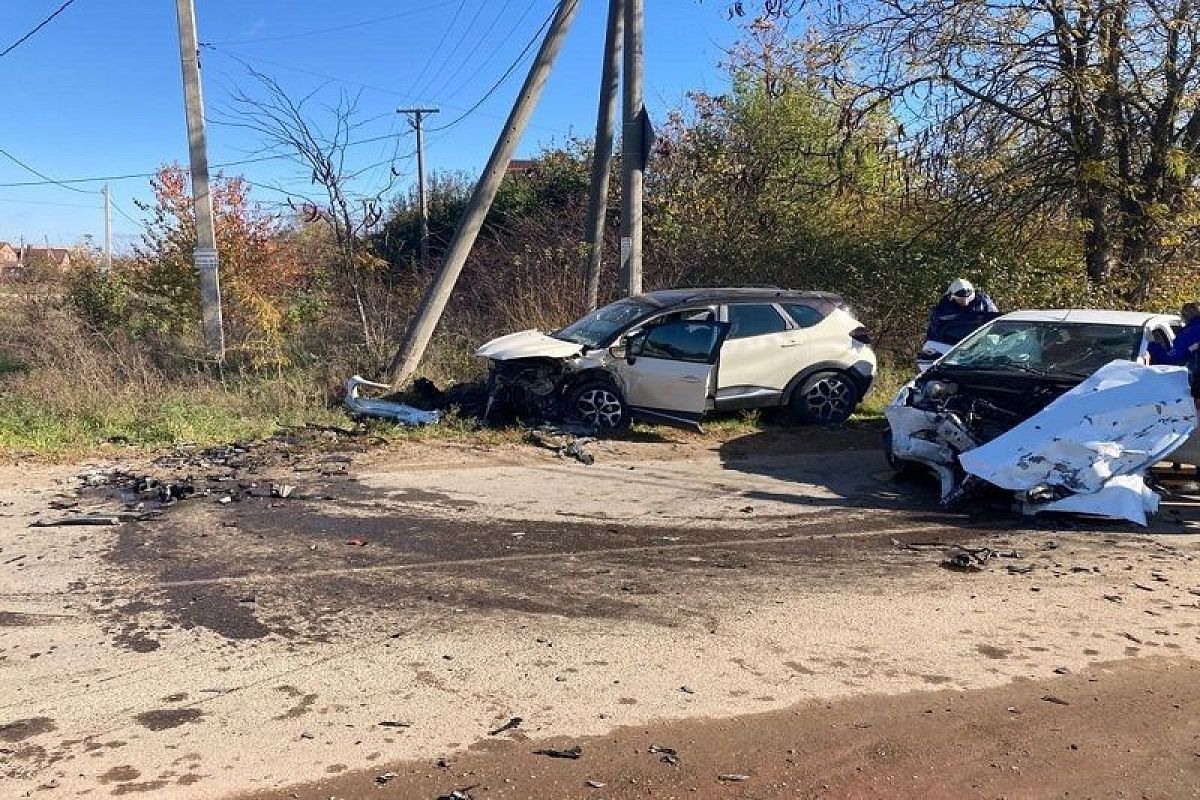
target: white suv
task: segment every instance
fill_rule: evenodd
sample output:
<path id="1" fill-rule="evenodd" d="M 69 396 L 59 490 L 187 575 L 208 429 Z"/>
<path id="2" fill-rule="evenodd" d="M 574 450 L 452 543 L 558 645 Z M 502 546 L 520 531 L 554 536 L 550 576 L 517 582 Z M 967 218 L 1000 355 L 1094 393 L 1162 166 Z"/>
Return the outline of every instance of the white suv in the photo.
<path id="1" fill-rule="evenodd" d="M 845 422 L 869 389 L 875 375 L 876 361 L 867 330 L 853 317 L 839 296 L 827 293 L 755 288 L 666 289 L 624 299 L 596 310 L 551 335 L 530 330 L 504 336 L 484 344 L 475 354 L 491 361 L 489 412 L 498 404 L 543 417 L 562 417 L 604 429 L 623 429 L 633 417 L 696 426 L 706 411 L 787 406 L 801 422 Z"/>

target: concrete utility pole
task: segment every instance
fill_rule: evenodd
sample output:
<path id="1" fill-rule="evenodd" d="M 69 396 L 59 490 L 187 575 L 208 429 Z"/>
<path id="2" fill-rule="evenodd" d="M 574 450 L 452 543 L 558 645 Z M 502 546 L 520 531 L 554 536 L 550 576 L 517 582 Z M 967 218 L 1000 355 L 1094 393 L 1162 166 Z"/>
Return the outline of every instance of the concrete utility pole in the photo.
<path id="1" fill-rule="evenodd" d="M 480 179 L 476 185 L 465 209 L 438 275 L 427 291 L 415 316 L 409 325 L 405 340 L 391 361 L 388 368 L 390 382 L 394 387 L 402 387 L 415 373 L 481 228 L 550 73 L 553 64 L 578 9 L 579 0 L 560 0 L 550 26 Z"/>
<path id="2" fill-rule="evenodd" d="M 610 0 L 601 79 L 585 238 L 587 257 L 585 306 L 587 311 L 594 310 L 598 303 L 599 283 L 602 263 L 605 222 L 614 143 L 614 127 L 617 111 L 624 16 L 624 0 Z"/>
<path id="3" fill-rule="evenodd" d="M 111 269 L 111 212 L 110 189 L 108 184 L 105 184 L 101 190 L 104 200 L 104 267 L 107 274 Z"/>
<path id="4" fill-rule="evenodd" d="M 424 115 L 439 113 L 440 109 L 432 108 L 405 108 L 397 111 L 410 115 L 410 123 L 416 132 L 418 169 L 418 185 L 420 217 L 420 260 L 422 268 L 428 265 L 429 221 L 425 171 L 424 154 L 423 121 Z"/>
<path id="5" fill-rule="evenodd" d="M 625 29 L 624 34 L 624 72 L 622 166 L 623 173 L 621 227 L 621 286 L 626 295 L 640 294 L 642 290 L 642 207 L 645 163 L 645 112 L 643 100 L 643 0 L 624 0 Z"/>
<path id="6" fill-rule="evenodd" d="M 219 260 L 215 237 L 212 200 L 210 192 L 207 150 L 194 5 L 193 0 L 176 0 L 179 34 L 180 55 L 186 108 L 189 139 L 191 175 L 197 239 L 194 257 L 200 284 L 203 337 L 207 355 L 219 362 L 224 361 L 224 339 L 219 276 Z"/>

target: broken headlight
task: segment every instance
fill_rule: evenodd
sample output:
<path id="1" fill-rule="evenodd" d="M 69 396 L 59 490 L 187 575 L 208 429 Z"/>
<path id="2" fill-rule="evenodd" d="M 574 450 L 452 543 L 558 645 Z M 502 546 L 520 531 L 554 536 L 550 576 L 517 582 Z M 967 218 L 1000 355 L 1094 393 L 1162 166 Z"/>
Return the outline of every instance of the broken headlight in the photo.
<path id="1" fill-rule="evenodd" d="M 955 382 L 936 380 L 930 380 L 922 385 L 920 389 L 920 399 L 927 402 L 933 402 L 945 400 L 957 394 L 959 390 L 959 385 Z"/>

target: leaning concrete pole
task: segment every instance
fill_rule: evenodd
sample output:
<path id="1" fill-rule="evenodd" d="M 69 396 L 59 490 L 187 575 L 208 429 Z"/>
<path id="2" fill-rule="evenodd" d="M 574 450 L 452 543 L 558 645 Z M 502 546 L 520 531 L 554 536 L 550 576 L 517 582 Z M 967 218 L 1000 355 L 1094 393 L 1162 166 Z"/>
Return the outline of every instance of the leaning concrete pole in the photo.
<path id="1" fill-rule="evenodd" d="M 645 160 L 644 143 L 645 127 L 643 95 L 643 0 L 624 0 L 625 23 L 624 38 L 624 73 L 622 159 L 621 269 L 621 284 L 625 295 L 633 295 L 642 293 L 642 237 L 643 227 L 642 208 Z"/>
<path id="2" fill-rule="evenodd" d="M 181 64 L 183 79 L 189 140 L 191 177 L 197 238 L 194 257 L 200 285 L 203 337 L 207 356 L 219 362 L 224 360 L 224 340 L 219 275 L 219 262 L 213 220 L 213 206 L 210 192 L 205 123 L 200 75 L 195 15 L 193 0 L 176 0 Z"/>
<path id="3" fill-rule="evenodd" d="M 585 303 L 587 312 L 595 309 L 598 303 L 599 285 L 603 253 L 604 232 L 613 153 L 615 119 L 617 114 L 623 27 L 623 0 L 610 0 L 599 100 L 591 178 L 585 245 L 587 258 Z"/>
<path id="4" fill-rule="evenodd" d="M 410 323 L 403 343 L 389 364 L 388 370 L 390 383 L 397 388 L 402 387 L 415 373 L 486 217 L 512 157 L 530 118 L 578 7 L 579 0 L 561 0 L 536 58 L 524 83 L 481 177 L 475 187 L 456 230 L 439 273 L 425 294 L 418 312 Z"/>

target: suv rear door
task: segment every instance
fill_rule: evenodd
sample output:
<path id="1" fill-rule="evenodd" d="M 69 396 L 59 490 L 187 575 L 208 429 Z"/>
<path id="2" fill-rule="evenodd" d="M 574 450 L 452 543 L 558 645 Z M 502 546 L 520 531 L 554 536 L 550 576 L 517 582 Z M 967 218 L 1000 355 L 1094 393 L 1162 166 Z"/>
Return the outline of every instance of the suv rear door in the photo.
<path id="1" fill-rule="evenodd" d="M 693 321 L 681 320 L 651 327 L 632 337 L 628 343 L 628 357 L 614 366 L 623 388 L 626 402 L 635 416 L 699 428 L 699 421 L 708 408 L 708 401 L 712 390 L 717 359 L 729 328 L 727 323 L 712 321 Z"/>
<path id="2" fill-rule="evenodd" d="M 730 325 L 730 331 L 721 351 L 716 397 L 719 403 L 734 403 L 743 402 L 754 405 L 765 405 L 779 402 L 785 387 L 798 370 L 806 334 L 774 303 L 746 303 L 725 305 L 723 315 Z"/>

